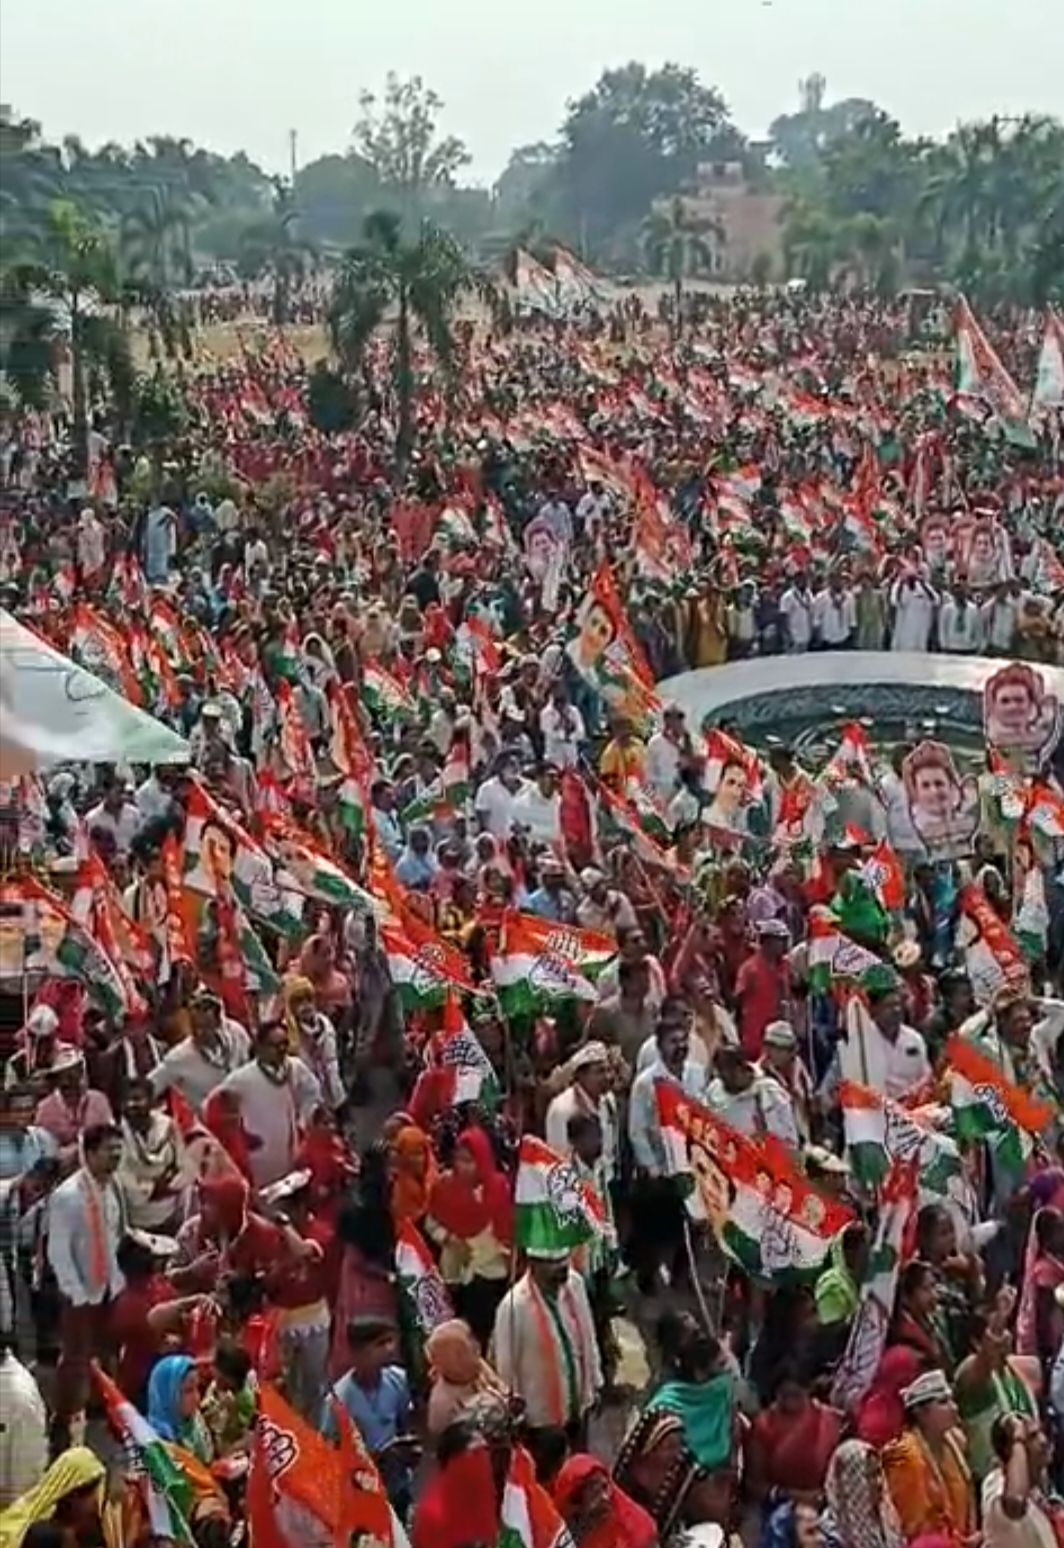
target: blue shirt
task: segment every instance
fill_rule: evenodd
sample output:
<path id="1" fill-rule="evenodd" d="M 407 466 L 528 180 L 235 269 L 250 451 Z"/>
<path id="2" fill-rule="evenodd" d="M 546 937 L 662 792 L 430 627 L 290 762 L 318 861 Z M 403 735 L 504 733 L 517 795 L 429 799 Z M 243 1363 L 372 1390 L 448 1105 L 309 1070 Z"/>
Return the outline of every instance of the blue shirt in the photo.
<path id="1" fill-rule="evenodd" d="M 411 1396 L 405 1371 L 398 1365 L 383 1368 L 376 1386 L 368 1387 L 358 1382 L 350 1370 L 334 1385 L 333 1395 L 342 1403 L 369 1450 L 375 1455 L 389 1496 L 409 1485 L 410 1471 L 393 1456 L 379 1456 L 385 1446 L 399 1436 L 410 1433 Z M 337 1439 L 337 1429 L 330 1402 L 325 1400 L 321 1430 L 331 1440 Z"/>

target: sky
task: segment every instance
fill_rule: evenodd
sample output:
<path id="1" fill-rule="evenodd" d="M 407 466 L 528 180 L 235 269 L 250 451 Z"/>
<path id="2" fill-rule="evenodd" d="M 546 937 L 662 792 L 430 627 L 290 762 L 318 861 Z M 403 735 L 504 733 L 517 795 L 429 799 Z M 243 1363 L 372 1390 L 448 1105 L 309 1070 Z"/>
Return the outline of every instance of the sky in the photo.
<path id="1" fill-rule="evenodd" d="M 603 68 L 638 59 L 652 66 L 670 60 L 698 68 L 703 80 L 721 90 L 740 128 L 760 134 L 778 113 L 796 108 L 798 80 L 817 70 L 828 79 L 828 99 L 867 96 L 897 116 L 909 133 L 943 133 L 960 119 L 1043 111 L 1064 117 L 1064 34 L 1058 0 L 757 0 L 505 0 L 147 0 L 5 0 L 0 21 L 0 101 L 41 122 L 49 139 L 76 131 L 89 145 L 162 133 L 183 135 L 226 154 L 242 149 L 271 172 L 287 169 L 291 129 L 296 130 L 299 162 L 348 147 L 362 88 L 379 90 L 388 71 L 421 75 L 445 101 L 441 128 L 464 139 L 473 155 L 469 181 L 492 182 L 516 145 L 554 137 L 567 101 L 591 88 Z"/>

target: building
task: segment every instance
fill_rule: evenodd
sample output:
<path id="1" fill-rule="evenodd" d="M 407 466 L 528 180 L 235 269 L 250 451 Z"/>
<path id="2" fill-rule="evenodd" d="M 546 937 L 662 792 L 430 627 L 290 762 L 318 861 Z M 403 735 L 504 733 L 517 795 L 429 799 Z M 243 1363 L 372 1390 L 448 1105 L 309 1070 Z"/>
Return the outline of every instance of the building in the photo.
<path id="1" fill-rule="evenodd" d="M 710 253 L 710 277 L 718 282 L 735 283 L 747 280 L 768 262 L 771 266 L 765 278 L 780 277 L 782 269 L 781 229 L 785 200 L 777 194 L 758 191 L 747 183 L 742 164 L 738 162 L 703 163 L 697 169 L 695 189 L 683 199 L 685 209 L 694 220 L 705 227 L 703 236 Z"/>

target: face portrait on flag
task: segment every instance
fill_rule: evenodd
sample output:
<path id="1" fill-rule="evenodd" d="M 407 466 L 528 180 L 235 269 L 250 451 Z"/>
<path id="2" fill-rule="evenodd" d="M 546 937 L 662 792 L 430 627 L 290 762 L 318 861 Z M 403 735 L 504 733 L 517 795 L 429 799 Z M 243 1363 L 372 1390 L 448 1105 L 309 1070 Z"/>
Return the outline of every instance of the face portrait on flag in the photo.
<path id="1" fill-rule="evenodd" d="M 735 832 L 745 831 L 747 811 L 750 799 L 749 776 L 744 764 L 736 760 L 730 760 L 722 766 L 711 800 L 703 815 L 707 825 Z"/>
<path id="2" fill-rule="evenodd" d="M 718 1164 L 711 1151 L 703 1144 L 692 1138 L 688 1147 L 690 1168 L 695 1182 L 695 1194 L 691 1202 L 692 1212 L 697 1218 L 707 1220 L 719 1236 L 728 1219 L 735 1191 L 726 1174 Z"/>
<path id="3" fill-rule="evenodd" d="M 989 745 L 1008 759 L 1022 759 L 1026 765 L 1036 767 L 1050 757 L 1060 740 L 1062 724 L 1061 703 L 1049 690 L 1041 673 L 1028 663 L 1012 662 L 988 677 L 983 690 L 983 712 L 985 736 Z"/>
<path id="4" fill-rule="evenodd" d="M 902 775 L 911 823 L 916 833 L 931 854 L 944 857 L 960 857 L 970 852 L 979 817 L 978 783 L 973 779 L 961 779 L 949 748 L 941 742 L 924 741 L 908 754 L 902 764 Z"/>
<path id="5" fill-rule="evenodd" d="M 952 549 L 950 525 L 948 519 L 942 516 L 931 516 L 924 521 L 921 528 L 921 545 L 928 564 L 933 571 L 942 571 L 950 558 Z"/>
<path id="6" fill-rule="evenodd" d="M 1012 568 L 1010 551 L 1007 536 L 998 522 L 990 519 L 982 519 L 975 522 L 964 524 L 956 534 L 954 551 L 958 570 L 974 588 L 997 584 L 1010 578 Z"/>
<path id="7" fill-rule="evenodd" d="M 564 538 L 547 522 L 535 517 L 525 528 L 523 538 L 525 566 L 535 581 L 541 586 L 557 556 L 557 551 L 564 546 Z"/>

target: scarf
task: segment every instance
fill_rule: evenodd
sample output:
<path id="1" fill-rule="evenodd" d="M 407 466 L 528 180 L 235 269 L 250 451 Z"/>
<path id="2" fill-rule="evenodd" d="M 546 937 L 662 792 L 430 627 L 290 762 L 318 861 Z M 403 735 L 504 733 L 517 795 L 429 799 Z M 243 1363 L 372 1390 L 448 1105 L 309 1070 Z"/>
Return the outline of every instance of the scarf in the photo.
<path id="1" fill-rule="evenodd" d="M 80 1176 L 80 1186 L 84 1201 L 89 1240 L 88 1247 L 88 1269 L 90 1294 L 102 1298 L 110 1282 L 110 1267 L 103 1192 L 88 1172 L 82 1169 Z"/>
<path id="2" fill-rule="evenodd" d="M 649 1512 L 639 1505 L 611 1479 L 607 1468 L 600 1459 L 586 1454 L 575 1454 L 568 1459 L 559 1472 L 553 1488 L 554 1501 L 560 1512 L 568 1519 L 572 1514 L 582 1490 L 591 1479 L 601 1476 L 608 1480 L 610 1497 L 608 1512 L 602 1520 L 580 1535 L 580 1548 L 652 1548 L 658 1537 L 657 1525 Z"/>
<path id="3" fill-rule="evenodd" d="M 885 1491 L 881 1501 L 873 1501 L 871 1470 L 880 1468 L 875 1450 L 862 1441 L 850 1440 L 840 1444 L 832 1459 L 825 1483 L 826 1508 L 818 1523 L 819 1531 L 828 1548 L 904 1548 L 904 1537 L 889 1495 Z"/>
<path id="4" fill-rule="evenodd" d="M 544 1357 L 543 1374 L 549 1390 L 548 1405 L 558 1424 L 563 1427 L 571 1421 L 580 1417 L 582 1398 L 588 1387 L 585 1353 L 579 1330 L 573 1338 L 572 1330 L 580 1328 L 572 1290 L 568 1283 L 560 1287 L 556 1299 L 549 1302 L 533 1279 L 528 1274 L 529 1301 L 538 1341 Z M 559 1362 L 564 1370 L 564 1385 L 559 1373 Z"/>
<path id="5" fill-rule="evenodd" d="M 477 1163 L 478 1183 L 472 1187 L 452 1170 L 442 1173 L 432 1188 L 428 1203 L 428 1215 L 449 1234 L 467 1242 L 490 1228 L 502 1246 L 508 1246 L 512 1239 L 512 1191 L 509 1182 L 496 1165 L 489 1138 L 483 1130 L 467 1129 L 458 1136 L 457 1143 L 472 1154 Z"/>
<path id="6" fill-rule="evenodd" d="M 686 1444 L 700 1466 L 710 1470 L 724 1466 L 731 1455 L 734 1441 L 733 1426 L 735 1399 L 735 1383 L 731 1373 L 724 1371 L 702 1383 L 677 1381 L 666 1382 L 652 1396 L 647 1406 L 649 1410 L 664 1410 L 675 1414 L 682 1420 Z"/>
<path id="7" fill-rule="evenodd" d="M 98 1496 L 106 1545 L 122 1540 L 111 1532 L 113 1524 L 104 1504 L 104 1485 L 106 1470 L 99 1458 L 88 1447 L 79 1446 L 64 1451 L 47 1470 L 39 1483 L 0 1513 L 0 1548 L 18 1548 L 31 1526 L 38 1522 L 49 1521 L 62 1500 L 75 1491 L 94 1485 L 99 1485 Z"/>

